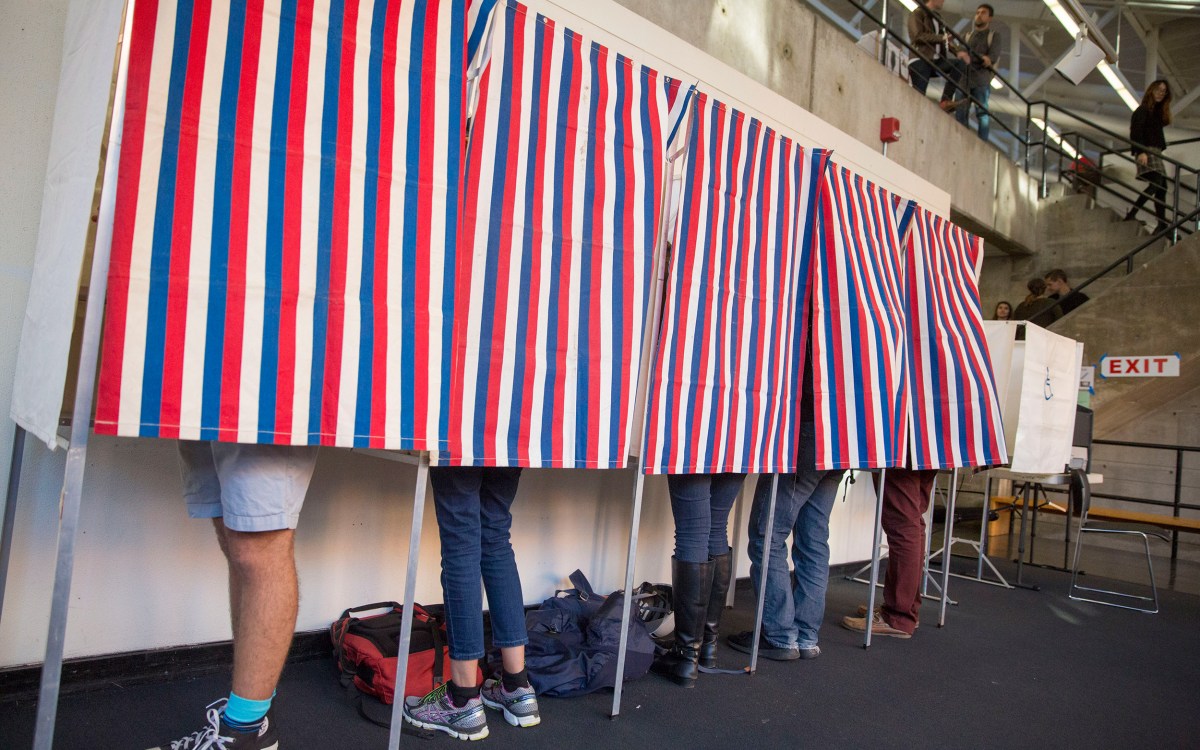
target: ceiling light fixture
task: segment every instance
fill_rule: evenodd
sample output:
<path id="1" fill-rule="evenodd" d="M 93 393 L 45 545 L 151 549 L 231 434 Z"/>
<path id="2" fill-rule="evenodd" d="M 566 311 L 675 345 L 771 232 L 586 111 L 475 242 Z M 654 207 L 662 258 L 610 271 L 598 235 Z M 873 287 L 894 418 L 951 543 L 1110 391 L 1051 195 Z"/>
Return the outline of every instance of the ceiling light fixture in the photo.
<path id="1" fill-rule="evenodd" d="M 1133 95 L 1117 70 L 1106 61 L 1101 61 L 1097 67 L 1101 74 L 1108 82 L 1131 111 L 1136 110 L 1139 105 L 1138 101 Z"/>
<path id="2" fill-rule="evenodd" d="M 1063 141 L 1060 134 L 1053 126 L 1049 125 L 1039 118 L 1031 118 L 1032 122 L 1044 131 L 1051 141 L 1060 146 L 1063 151 L 1072 159 L 1078 158 L 1078 151 L 1068 143 Z"/>

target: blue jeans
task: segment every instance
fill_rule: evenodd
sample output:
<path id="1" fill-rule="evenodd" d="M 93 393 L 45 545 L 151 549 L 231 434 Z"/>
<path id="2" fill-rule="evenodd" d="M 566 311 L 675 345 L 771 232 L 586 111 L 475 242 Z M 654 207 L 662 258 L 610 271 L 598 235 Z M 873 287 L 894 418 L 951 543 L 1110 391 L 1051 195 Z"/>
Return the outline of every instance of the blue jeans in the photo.
<path id="1" fill-rule="evenodd" d="M 431 467 L 429 477 L 433 491 L 441 545 L 442 580 L 450 657 L 456 660 L 480 659 L 485 655 L 482 616 L 481 576 L 488 595 L 494 645 L 498 647 L 522 646 L 528 643 L 524 612 L 522 589 L 510 540 L 511 516 L 510 509 L 515 497 L 521 472 L 521 468 Z"/>
<path id="2" fill-rule="evenodd" d="M 973 86 L 969 88 L 969 94 L 977 103 L 960 106 L 956 111 L 956 120 L 964 126 L 968 125 L 969 110 L 975 108 L 978 124 L 978 134 L 980 139 L 987 141 L 990 130 L 990 118 L 987 109 L 991 88 L 989 83 L 979 86 Z"/>
<path id="3" fill-rule="evenodd" d="M 729 513 L 745 479 L 745 473 L 723 473 L 719 474 L 676 474 L 667 476 L 675 527 L 675 558 L 681 562 L 704 563 L 714 556 L 726 554 L 729 550 L 727 529 Z"/>
<path id="4" fill-rule="evenodd" d="M 800 469 L 794 474 L 780 474 L 766 583 L 763 634 L 773 646 L 811 648 L 818 644 L 818 632 L 823 620 L 829 568 L 829 517 L 844 471 L 815 471 L 813 460 L 802 460 Z M 758 481 L 752 506 L 748 532 L 748 551 L 751 563 L 750 575 L 757 591 L 761 590 L 762 558 L 768 520 L 767 515 L 773 476 L 763 474 Z M 793 575 L 788 571 L 786 541 L 789 534 L 793 536 L 792 545 Z M 811 425 L 802 425 L 802 445 L 813 446 Z"/>

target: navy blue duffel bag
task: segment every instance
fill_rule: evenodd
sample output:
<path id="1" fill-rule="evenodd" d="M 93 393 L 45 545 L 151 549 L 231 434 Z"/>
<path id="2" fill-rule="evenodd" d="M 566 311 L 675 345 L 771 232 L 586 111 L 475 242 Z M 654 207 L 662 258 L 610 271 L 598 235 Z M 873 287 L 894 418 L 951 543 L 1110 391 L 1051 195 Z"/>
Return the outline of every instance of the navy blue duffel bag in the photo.
<path id="1" fill-rule="evenodd" d="M 526 622 L 529 638 L 525 656 L 530 681 L 539 695 L 567 697 L 615 687 L 622 609 L 627 599 L 621 590 L 606 596 L 596 594 L 581 571 L 577 570 L 569 577 L 575 588 L 556 592 L 554 597 L 546 599 L 539 608 L 526 613 Z M 654 644 L 644 623 L 638 617 L 635 609 L 630 618 L 627 654 L 624 669 L 625 681 L 637 679 L 648 673 L 654 655 Z"/>

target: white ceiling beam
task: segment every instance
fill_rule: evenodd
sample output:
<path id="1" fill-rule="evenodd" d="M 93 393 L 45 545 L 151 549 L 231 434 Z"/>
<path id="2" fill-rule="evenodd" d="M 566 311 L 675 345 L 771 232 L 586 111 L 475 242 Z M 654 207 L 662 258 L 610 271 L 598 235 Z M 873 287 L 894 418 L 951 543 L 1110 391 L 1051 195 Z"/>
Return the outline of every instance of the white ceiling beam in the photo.
<path id="1" fill-rule="evenodd" d="M 1167 50 L 1160 47 L 1157 52 L 1158 63 L 1157 67 L 1164 71 L 1166 78 L 1177 88 L 1184 88 L 1186 81 L 1178 75 L 1178 69 Z M 1122 12 L 1124 17 L 1144 45 L 1148 48 L 1150 44 L 1150 25 L 1146 24 L 1133 10 L 1127 8 Z M 1149 80 L 1145 83 L 1149 85 Z"/>
<path id="2" fill-rule="evenodd" d="M 1172 103 L 1172 113 L 1173 117 L 1177 117 L 1181 112 L 1200 97 L 1200 86 L 1196 86 L 1186 95 Z"/>
<path id="3" fill-rule="evenodd" d="M 861 30 L 844 19 L 819 0 L 806 0 L 807 4 L 814 8 L 829 22 L 840 28 L 854 39 L 861 37 L 863 32 Z"/>
<path id="4" fill-rule="evenodd" d="M 861 29 L 861 23 L 865 17 L 863 11 L 856 11 L 856 12 L 849 22 L 851 26 Z M 873 9 L 877 2 L 877 0 L 866 0 L 868 1 L 861 4 L 869 11 Z"/>

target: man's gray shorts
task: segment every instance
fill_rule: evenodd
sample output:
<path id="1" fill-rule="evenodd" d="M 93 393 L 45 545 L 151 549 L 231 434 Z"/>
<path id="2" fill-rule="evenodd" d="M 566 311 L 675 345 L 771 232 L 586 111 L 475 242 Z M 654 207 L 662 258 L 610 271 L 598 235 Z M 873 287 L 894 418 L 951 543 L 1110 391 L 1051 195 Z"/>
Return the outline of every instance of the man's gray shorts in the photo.
<path id="1" fill-rule="evenodd" d="M 201 441 L 178 441 L 184 495 L 190 518 L 222 518 L 226 527 L 234 531 L 251 532 L 294 529 L 315 467 L 318 448 L 313 446 L 238 444 Z"/>

